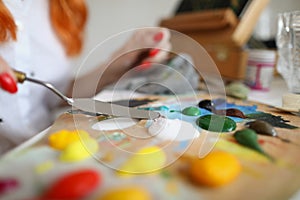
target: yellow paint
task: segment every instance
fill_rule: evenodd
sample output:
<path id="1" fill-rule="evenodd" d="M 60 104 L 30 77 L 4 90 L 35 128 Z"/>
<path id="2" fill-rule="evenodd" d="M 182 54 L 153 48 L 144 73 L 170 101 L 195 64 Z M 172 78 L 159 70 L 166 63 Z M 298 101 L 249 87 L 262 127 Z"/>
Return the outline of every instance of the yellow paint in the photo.
<path id="1" fill-rule="evenodd" d="M 57 132 L 53 133 L 48 137 L 49 143 L 50 146 L 55 149 L 60 150 L 64 150 L 69 144 L 82 139 L 89 138 L 89 134 L 86 131 L 82 130 L 74 130 L 72 131 L 63 129 Z"/>
<path id="2" fill-rule="evenodd" d="M 102 196 L 97 200 L 150 200 L 152 199 L 148 191 L 138 186 L 126 186 L 128 187 L 120 188 L 113 189 L 109 191 L 108 191 Z"/>
<path id="3" fill-rule="evenodd" d="M 47 161 L 42 163 L 41 163 L 35 167 L 35 169 L 36 173 L 41 174 L 42 174 L 50 170 L 54 167 L 54 165 L 53 161 Z"/>
<path id="4" fill-rule="evenodd" d="M 237 178 L 241 171 L 241 165 L 238 160 L 235 156 L 229 153 L 222 151 L 213 151 L 203 158 L 199 159 L 199 158 L 193 160 L 190 169 L 190 177 L 195 183 L 211 187 L 215 187 L 220 186 L 227 184 L 231 182 Z"/>
<path id="5" fill-rule="evenodd" d="M 262 179 L 264 176 L 264 174 L 258 170 L 254 169 L 252 168 L 254 167 L 249 166 L 251 167 L 247 166 L 243 166 L 243 171 L 244 173 L 249 175 L 257 179 Z"/>
<path id="6" fill-rule="evenodd" d="M 223 150 L 227 152 L 229 152 L 235 155 L 240 158 L 241 158 L 245 160 L 261 162 L 270 162 L 270 160 L 265 156 L 259 153 L 258 152 L 246 147 L 244 147 L 236 143 L 225 140 L 220 138 L 217 142 L 215 146 L 218 149 Z"/>
<path id="7" fill-rule="evenodd" d="M 141 173 L 147 173 L 154 172 L 161 169 L 165 166 L 166 159 L 166 155 L 164 151 L 158 147 L 154 146 L 150 146 L 152 147 L 146 147 L 141 149 L 137 152 L 132 154 L 134 155 L 128 159 L 120 168 L 119 170 L 120 174 L 127 173 L 134 173 L 132 174 Z"/>
<path id="8" fill-rule="evenodd" d="M 64 162 L 74 162 L 83 160 L 90 157 L 95 153 L 98 151 L 98 144 L 96 140 L 91 138 L 85 138 L 87 139 L 80 140 L 74 141 L 76 142 L 71 143 L 61 152 L 60 157 L 59 159 Z"/>

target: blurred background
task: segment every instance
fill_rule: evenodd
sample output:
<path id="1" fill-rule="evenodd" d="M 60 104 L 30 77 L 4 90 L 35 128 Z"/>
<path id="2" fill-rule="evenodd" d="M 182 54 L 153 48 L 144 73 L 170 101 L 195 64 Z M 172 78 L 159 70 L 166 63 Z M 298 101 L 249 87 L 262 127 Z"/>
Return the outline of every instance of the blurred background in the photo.
<path id="1" fill-rule="evenodd" d="M 161 19 L 173 15 L 174 11 L 181 0 L 87 0 L 89 11 L 89 18 L 86 37 L 86 44 L 82 56 L 75 60 L 75 64 L 78 68 L 89 52 L 99 44 L 113 36 L 122 32 L 123 31 L 127 31 L 134 28 L 154 26 L 158 25 Z M 106 59 L 116 48 L 120 46 L 122 41 L 116 41 L 114 42 L 109 42 L 110 46 L 105 52 L 101 52 L 101 55 L 89 56 L 84 65 L 84 69 L 82 68 L 83 72 L 93 67 L 97 63 Z"/>
<path id="2" fill-rule="evenodd" d="M 180 0 L 87 0 L 88 6 L 90 11 L 86 37 L 86 44 L 82 56 L 76 59 L 74 63 L 75 67 L 75 73 L 91 50 L 97 45 L 111 37 L 123 31 L 127 31 L 134 28 L 154 26 L 157 26 L 163 18 L 167 18 L 173 16 L 182 1 Z M 277 29 L 277 15 L 279 12 L 283 12 L 295 10 L 300 10 L 300 0 L 270 0 L 270 2 L 261 15 L 257 22 L 256 27 L 253 33 L 254 38 L 263 42 L 271 47 L 274 47 L 274 39 Z M 101 52 L 101 55 L 91 56 L 85 61 L 84 68 L 80 73 L 88 70 L 94 66 L 94 64 L 107 58 L 115 49 L 121 45 L 122 41 L 109 42 L 110 43 L 105 52 Z"/>

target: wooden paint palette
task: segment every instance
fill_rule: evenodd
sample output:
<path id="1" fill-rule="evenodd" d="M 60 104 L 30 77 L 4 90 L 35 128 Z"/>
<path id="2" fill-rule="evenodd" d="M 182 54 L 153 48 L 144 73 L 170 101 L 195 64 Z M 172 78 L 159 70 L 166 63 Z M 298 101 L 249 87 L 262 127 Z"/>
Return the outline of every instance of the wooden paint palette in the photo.
<path id="1" fill-rule="evenodd" d="M 147 129 L 147 121 L 138 121 L 135 125 L 119 130 L 106 130 L 99 131 L 91 127 L 104 118 L 86 115 L 63 113 L 55 122 L 43 137 L 31 145 L 18 151 L 7 155 L 0 160 L 0 180 L 9 177 L 16 178 L 20 183 L 19 188 L 2 195 L 1 198 L 13 199 L 38 197 L 48 188 L 51 183 L 62 175 L 77 169 L 90 168 L 97 170 L 103 177 L 103 182 L 93 193 L 89 195 L 89 199 L 94 199 L 98 197 L 109 188 L 127 185 L 133 185 L 140 186 L 148 190 L 153 199 L 284 199 L 288 199 L 300 189 L 300 129 L 293 129 L 275 128 L 280 137 L 290 140 L 294 143 L 286 143 L 277 138 L 263 135 L 258 136 L 262 148 L 275 159 L 274 163 L 264 156 L 238 144 L 232 136 L 233 132 L 225 133 L 218 133 L 202 130 L 198 138 L 186 141 L 168 141 L 149 136 Z M 209 152 L 218 150 L 228 152 L 237 157 L 242 166 L 242 172 L 234 181 L 222 187 L 212 188 L 192 183 L 187 175 L 190 159 L 194 157 L 205 157 Z M 59 151 L 51 148 L 48 142 L 48 136 L 63 129 L 72 130 L 84 130 L 99 143 L 99 150 L 89 158 L 78 162 L 68 163 L 59 161 Z M 123 176 L 118 173 L 121 165 L 128 160 L 133 153 L 146 146 L 155 146 L 161 148 L 166 156 L 165 166 L 151 173 L 144 174 Z M 285 120 L 289 120 L 292 125 L 300 127 L 300 117 L 282 112 L 269 106 L 253 102 L 243 101 L 228 98 L 227 101 L 239 105 L 257 105 L 257 110 L 282 116 Z M 160 101 L 151 103 L 151 105 L 168 105 L 171 101 L 167 98 Z M 199 100 L 208 99 L 208 95 L 199 95 Z M 243 128 L 243 122 L 239 122 L 237 129 Z M 186 97 L 186 104 L 191 104 Z"/>

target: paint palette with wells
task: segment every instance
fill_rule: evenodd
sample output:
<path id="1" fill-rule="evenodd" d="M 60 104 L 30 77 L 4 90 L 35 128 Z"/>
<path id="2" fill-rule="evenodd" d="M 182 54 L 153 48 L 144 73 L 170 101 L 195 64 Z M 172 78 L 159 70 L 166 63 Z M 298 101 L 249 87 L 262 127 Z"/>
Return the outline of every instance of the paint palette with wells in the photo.
<path id="1" fill-rule="evenodd" d="M 173 98 L 163 98 L 138 107 L 141 109 L 154 110 L 161 113 L 164 117 L 154 121 L 148 120 L 138 120 L 99 115 L 94 116 L 72 111 L 62 114 L 41 138 L 9 154 L 0 160 L 0 191 L 2 199 L 28 199 L 32 198 L 53 199 L 170 199 L 288 199 L 300 189 L 300 121 L 298 116 L 283 112 L 268 106 L 253 102 L 230 99 L 210 98 L 206 95 L 199 95 L 196 99 L 184 95 L 180 100 Z"/>

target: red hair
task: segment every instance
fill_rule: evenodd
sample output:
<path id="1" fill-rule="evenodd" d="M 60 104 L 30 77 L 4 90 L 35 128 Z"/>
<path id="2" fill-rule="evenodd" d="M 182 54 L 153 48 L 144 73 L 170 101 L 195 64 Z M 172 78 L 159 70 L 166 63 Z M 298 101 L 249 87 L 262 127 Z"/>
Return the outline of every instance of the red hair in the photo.
<path id="1" fill-rule="evenodd" d="M 87 18 L 87 8 L 84 0 L 49 0 L 50 6 L 50 15 L 51 23 L 58 37 L 65 49 L 66 54 L 69 56 L 73 56 L 79 54 L 82 48 L 83 44 L 83 35 L 86 22 Z M 0 0 L 0 42 L 4 42 L 9 40 L 11 37 L 13 40 L 17 40 L 17 27 L 11 14 L 4 4 L 2 0 Z"/>

